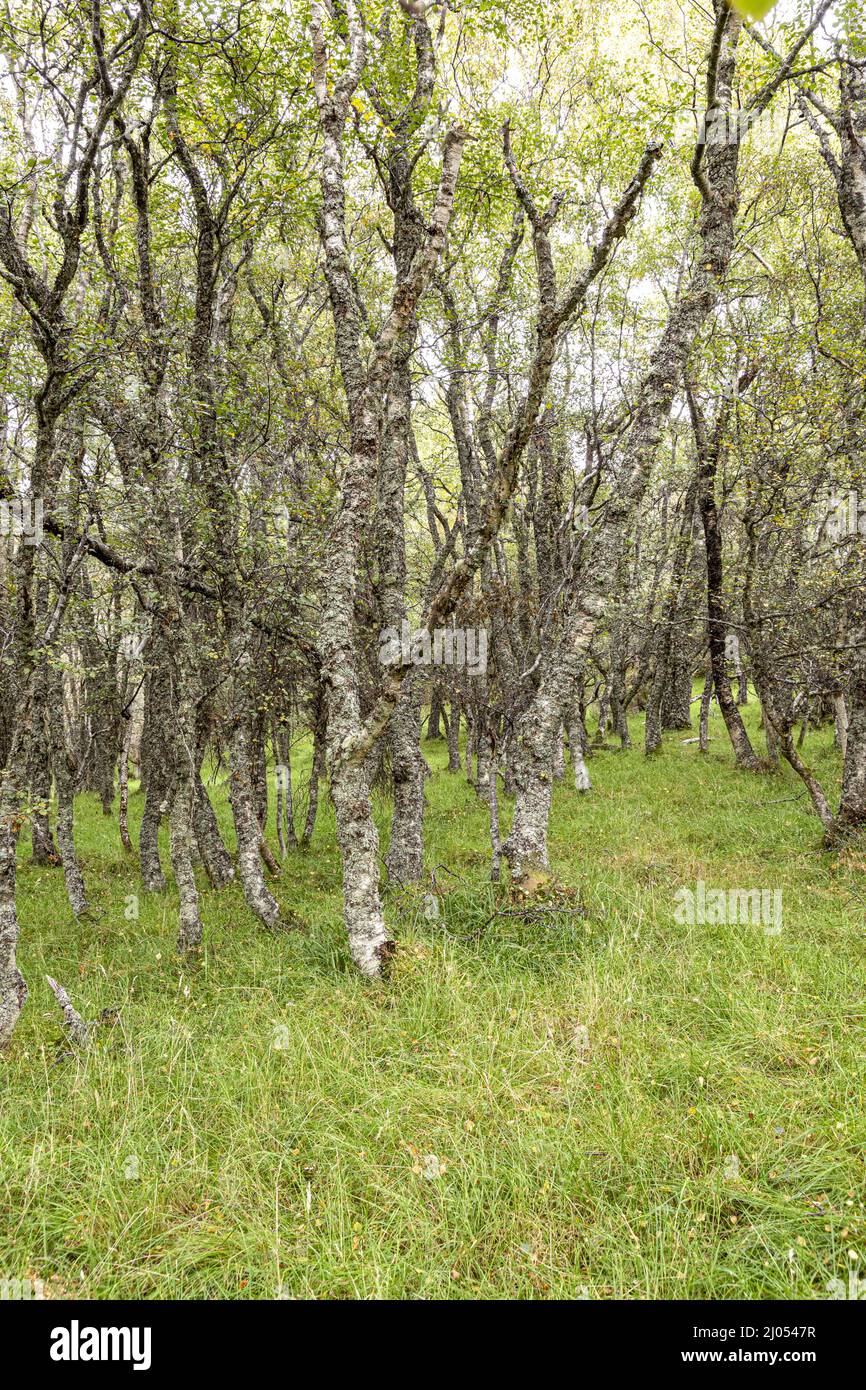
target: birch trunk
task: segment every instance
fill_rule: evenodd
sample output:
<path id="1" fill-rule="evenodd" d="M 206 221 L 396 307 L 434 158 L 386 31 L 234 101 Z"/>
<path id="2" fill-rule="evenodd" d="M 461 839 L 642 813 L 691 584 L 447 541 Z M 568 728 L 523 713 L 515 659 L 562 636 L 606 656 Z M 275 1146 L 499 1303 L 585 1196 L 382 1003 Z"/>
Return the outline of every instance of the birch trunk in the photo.
<path id="1" fill-rule="evenodd" d="M 62 682 L 59 675 L 54 683 L 54 695 L 51 712 L 52 757 L 57 800 L 56 830 L 58 846 L 63 868 L 67 897 L 74 916 L 78 919 L 87 913 L 88 906 L 84 882 L 77 856 L 74 834 L 74 797 L 76 785 L 75 768 L 67 742 L 64 724 Z"/>
<path id="2" fill-rule="evenodd" d="M 707 631 L 714 688 L 734 753 L 737 767 L 758 772 L 761 763 L 753 749 L 732 691 L 726 668 L 727 654 L 727 620 L 724 606 L 723 585 L 724 581 L 722 540 L 715 491 L 720 448 L 720 436 L 725 420 L 725 412 L 721 410 L 716 428 L 710 433 L 694 391 L 689 384 L 688 397 L 700 465 L 698 501 L 705 540 L 707 568 Z"/>
<path id="3" fill-rule="evenodd" d="M 575 790 L 582 793 L 592 790 L 592 785 L 586 764 L 585 753 L 587 740 L 585 728 L 578 703 L 575 701 L 572 705 L 568 720 L 568 741 L 571 754 Z"/>
<path id="4" fill-rule="evenodd" d="M 561 646 L 543 662 L 536 706 L 523 720 L 519 738 L 528 750 L 518 788 L 514 827 L 506 849 L 513 873 L 520 877 L 535 865 L 547 865 L 547 821 L 550 802 L 548 769 L 552 728 L 574 683 L 573 666 L 582 663 L 603 620 L 623 569 L 623 549 L 647 487 L 664 428 L 698 334 L 716 306 L 730 264 L 739 199 L 737 179 L 739 144 L 736 138 L 727 143 L 697 145 L 691 171 L 702 198 L 697 257 L 685 292 L 674 306 L 640 390 L 619 474 L 620 482 L 596 528 L 588 536 L 580 567 L 580 585 Z M 714 114 L 731 109 L 737 47 L 743 20 L 720 2 L 716 4 L 716 25 L 708 59 L 707 109 Z M 804 43 L 830 4 L 826 2 L 776 75 L 749 104 L 749 110 L 763 111 Z"/>
<path id="5" fill-rule="evenodd" d="M 141 743 L 141 769 L 145 792 L 145 804 L 139 831 L 139 863 L 143 889 L 148 892 L 162 892 L 167 887 L 159 855 L 158 835 L 161 822 L 167 808 L 168 785 L 169 779 L 164 741 L 164 734 L 169 716 L 168 677 L 165 667 L 165 653 L 157 640 L 151 648 L 151 666 L 145 684 L 144 721 Z"/>
<path id="6" fill-rule="evenodd" d="M 842 790 L 839 808 L 829 837 L 832 843 L 841 842 L 853 833 L 861 831 L 866 824 L 866 627 L 856 626 L 851 629 L 851 639 L 854 649 L 847 695 L 847 722 L 844 733 Z"/>
<path id="7" fill-rule="evenodd" d="M 17 963 L 19 928 L 16 906 L 16 853 L 21 797 L 15 778 L 15 768 L 25 752 L 21 725 L 14 738 L 7 765 L 0 783 L 0 1051 L 7 1046 L 28 996 L 28 989 Z"/>
<path id="8" fill-rule="evenodd" d="M 339 508 L 332 534 L 332 555 L 326 576 L 320 642 L 323 680 L 328 700 L 328 758 L 343 868 L 344 916 L 351 955 L 362 975 L 379 976 L 394 948 L 384 920 L 379 889 L 379 840 L 372 814 L 369 785 L 364 764 L 377 739 L 358 742 L 362 730 L 360 664 L 355 628 L 355 604 L 366 523 L 373 510 L 379 450 L 379 427 L 397 355 L 412 322 L 416 306 L 441 253 L 451 214 L 464 134 L 451 130 L 444 143 L 441 175 L 435 206 L 421 245 L 404 276 L 397 277 L 389 311 L 374 343 L 371 365 L 365 365 L 360 352 L 361 327 L 356 291 L 350 269 L 346 229 L 343 140 L 349 105 L 366 64 L 366 38 L 363 18 L 353 0 L 346 1 L 350 61 L 335 81 L 331 75 L 324 35 L 322 6 L 313 3 L 311 17 L 314 87 L 323 138 L 321 162 L 321 234 L 338 358 L 349 412 L 351 444 L 341 483 Z M 403 694 L 403 670 L 388 717 Z M 425 21 L 419 16 L 414 27 L 416 50 Z"/>

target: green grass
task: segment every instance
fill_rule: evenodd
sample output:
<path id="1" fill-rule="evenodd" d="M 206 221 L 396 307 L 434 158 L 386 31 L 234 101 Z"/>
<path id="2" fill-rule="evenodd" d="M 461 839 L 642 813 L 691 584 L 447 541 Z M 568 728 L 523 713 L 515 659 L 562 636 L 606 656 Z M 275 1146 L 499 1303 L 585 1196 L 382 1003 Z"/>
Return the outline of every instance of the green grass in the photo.
<path id="1" fill-rule="evenodd" d="M 175 895 L 141 895 L 140 918 L 130 916 L 139 878 L 94 797 L 81 798 L 78 823 L 81 856 L 99 918 L 74 924 L 58 870 L 34 870 L 21 843 L 21 960 L 32 994 L 0 1073 L 0 1278 L 39 1277 L 55 1297 L 432 1298 L 825 1298 L 827 1282 L 866 1256 L 864 1233 L 864 996 L 863 857 L 830 857 L 793 777 L 736 774 L 717 714 L 709 758 L 668 734 L 662 756 L 600 753 L 590 765 L 596 791 L 580 798 L 567 781 L 556 789 L 551 845 L 553 870 L 585 912 L 538 922 L 496 915 L 486 875 L 486 817 L 463 776 L 445 773 L 443 746 L 428 744 L 428 866 L 447 865 L 440 917 L 428 922 L 417 899 L 387 900 L 400 951 L 391 980 L 371 986 L 352 973 L 343 939 L 332 812 L 324 806 L 312 851 L 291 854 L 275 892 L 309 924 L 307 932 L 269 936 L 250 918 L 238 889 L 202 895 L 207 950 L 192 970 L 174 957 Z M 700 878 L 710 886 L 782 888 L 785 925 L 777 938 L 754 926 L 677 926 L 673 893 Z M 102 1027 L 89 1054 L 58 1060 L 59 1015 L 44 974 L 64 981 L 86 1018 L 117 1005 L 120 1024 Z M 806 752 L 833 785 L 839 764 L 828 732 L 810 736 Z M 227 829 L 226 785 L 218 781 L 215 800 Z M 135 829 L 143 798 L 131 798 Z"/>

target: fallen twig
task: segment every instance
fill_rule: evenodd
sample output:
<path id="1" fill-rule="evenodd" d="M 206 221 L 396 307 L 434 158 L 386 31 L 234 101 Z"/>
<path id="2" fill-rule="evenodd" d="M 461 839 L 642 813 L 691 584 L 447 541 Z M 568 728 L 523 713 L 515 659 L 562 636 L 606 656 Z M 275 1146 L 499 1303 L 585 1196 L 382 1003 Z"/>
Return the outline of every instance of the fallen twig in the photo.
<path id="1" fill-rule="evenodd" d="M 91 1033 L 91 1027 L 81 1016 L 74 1007 L 66 990 L 51 977 L 46 975 L 47 981 L 53 992 L 63 1013 L 64 1026 L 70 1040 L 75 1046 L 86 1048 L 89 1044 Z"/>

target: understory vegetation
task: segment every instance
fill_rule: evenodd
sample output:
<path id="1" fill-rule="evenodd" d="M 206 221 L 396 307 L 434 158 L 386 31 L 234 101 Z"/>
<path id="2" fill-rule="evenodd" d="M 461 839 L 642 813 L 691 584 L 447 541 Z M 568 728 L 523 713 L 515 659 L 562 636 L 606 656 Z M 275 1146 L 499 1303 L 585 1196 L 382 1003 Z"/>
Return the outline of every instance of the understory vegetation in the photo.
<path id="1" fill-rule="evenodd" d="M 423 893 L 391 896 L 385 907 L 399 947 L 390 980 L 371 984 L 352 971 L 341 920 L 339 863 L 332 812 L 322 813 L 311 849 L 291 851 L 273 892 L 304 927 L 274 935 L 253 927 L 239 888 L 201 894 L 207 926 L 201 962 L 190 966 L 175 954 L 173 891 L 141 897 L 138 921 L 124 916 L 139 892 L 136 872 L 94 796 L 80 798 L 80 850 L 99 914 L 85 925 L 72 920 L 59 870 L 21 865 L 22 960 L 33 990 L 0 1082 L 0 1268 L 44 1281 L 47 1297 L 823 1298 L 864 1253 L 863 855 L 824 853 L 793 774 L 754 778 L 731 767 L 722 719 L 713 713 L 708 756 L 672 733 L 655 761 L 638 752 L 599 752 L 592 761 L 595 791 L 580 797 L 566 780 L 555 789 L 551 859 L 559 891 L 548 915 L 517 916 L 509 894 L 491 889 L 481 853 L 485 811 L 462 775 L 447 772 L 444 745 L 427 742 L 429 857 L 440 891 L 435 919 Z M 779 937 L 751 925 L 677 926 L 673 892 L 700 878 L 726 889 L 771 881 L 782 886 L 785 919 Z M 44 974 L 65 979 L 87 1020 L 110 1010 L 87 1053 L 69 1053 Z M 827 732 L 809 737 L 815 767 L 835 776 L 839 757 Z M 222 772 L 210 786 L 227 838 L 231 827 Z M 743 710 L 757 743 L 757 706 Z M 143 798 L 132 792 L 131 821 L 137 823 Z"/>

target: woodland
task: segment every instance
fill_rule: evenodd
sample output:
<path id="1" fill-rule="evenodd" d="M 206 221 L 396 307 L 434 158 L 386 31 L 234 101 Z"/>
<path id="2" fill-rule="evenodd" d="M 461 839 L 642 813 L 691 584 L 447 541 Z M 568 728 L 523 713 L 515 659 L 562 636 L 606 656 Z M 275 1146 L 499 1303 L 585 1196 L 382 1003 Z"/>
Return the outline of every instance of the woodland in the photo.
<path id="1" fill-rule="evenodd" d="M 0 1199 L 0 1273 L 58 1297 L 847 1297 L 863 1223 L 863 874 L 866 856 L 866 14 L 845 0 L 288 0 L 1 0 L 0 37 Z"/>

